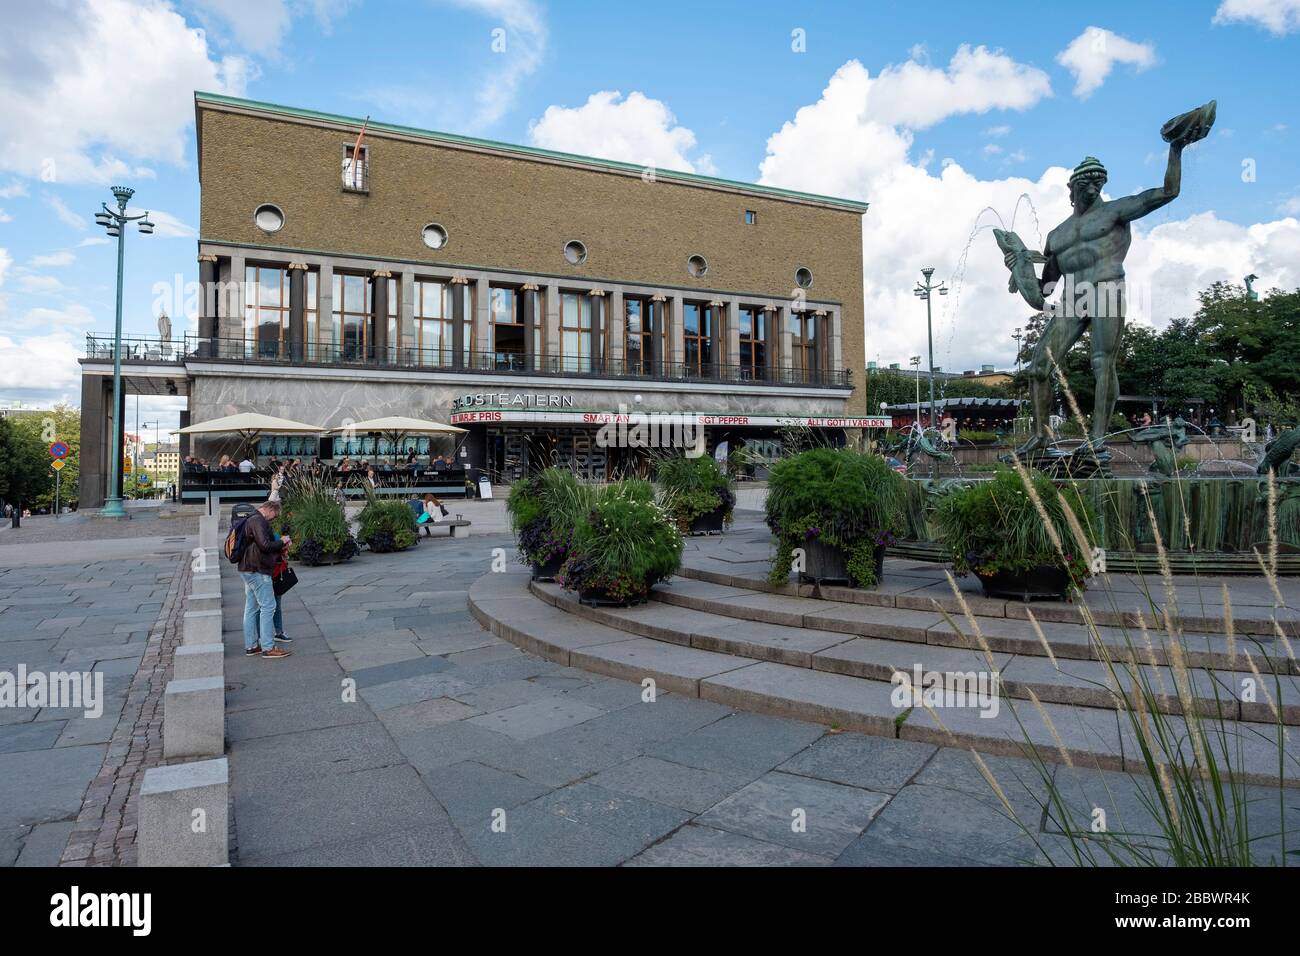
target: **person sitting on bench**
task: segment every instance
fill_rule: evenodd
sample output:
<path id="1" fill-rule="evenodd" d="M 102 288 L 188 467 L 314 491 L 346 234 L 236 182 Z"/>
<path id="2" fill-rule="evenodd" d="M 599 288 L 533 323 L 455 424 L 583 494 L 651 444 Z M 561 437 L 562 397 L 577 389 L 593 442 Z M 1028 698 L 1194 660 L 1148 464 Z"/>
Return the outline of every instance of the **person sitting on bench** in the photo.
<path id="1" fill-rule="evenodd" d="M 419 524 L 423 525 L 425 536 L 432 536 L 428 524 L 437 523 L 447 515 L 447 511 L 439 499 L 431 493 L 426 493 L 423 497 L 423 512 L 417 520 Z"/>

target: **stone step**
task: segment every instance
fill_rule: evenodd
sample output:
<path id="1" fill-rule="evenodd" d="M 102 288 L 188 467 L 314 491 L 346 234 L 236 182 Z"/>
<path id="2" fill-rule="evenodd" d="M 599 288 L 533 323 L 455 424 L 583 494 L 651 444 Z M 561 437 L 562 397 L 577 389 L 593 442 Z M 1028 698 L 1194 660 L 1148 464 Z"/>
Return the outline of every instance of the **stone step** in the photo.
<path id="1" fill-rule="evenodd" d="M 528 587 L 542 600 L 574 616 L 655 640 L 750 659 L 784 664 L 889 683 L 895 671 L 961 675 L 989 670 L 989 664 L 979 647 L 860 636 L 804 627 L 743 620 L 658 601 L 630 608 L 589 607 L 556 584 L 533 581 Z M 1054 664 L 1048 657 L 994 650 L 993 663 L 1004 695 L 1027 701 L 1035 694 L 1041 701 L 1113 709 L 1119 699 L 1109 664 L 1100 660 L 1059 658 Z M 1244 686 L 1232 672 L 1214 675 L 1193 666 L 1189 670 L 1192 704 L 1201 715 L 1272 722 L 1275 718 L 1262 690 Z M 1171 668 L 1140 663 L 1133 668 L 1161 712 L 1176 715 L 1184 711 Z M 1285 724 L 1300 725 L 1300 690 L 1295 679 L 1287 675 L 1268 687 Z M 1125 675 L 1120 682 L 1132 695 L 1133 681 Z M 1031 646 L 1041 653 L 1042 648 L 1035 640 Z M 913 614 L 918 612 L 883 611 L 896 614 Z"/>
<path id="2" fill-rule="evenodd" d="M 1013 701 L 993 694 L 982 709 L 970 706 L 927 709 L 895 696 L 900 689 L 884 681 L 775 662 L 750 659 L 644 637 L 573 614 L 529 592 L 526 574 L 488 574 L 471 586 L 467 601 L 476 618 L 498 635 L 550 659 L 639 683 L 651 679 L 660 688 L 741 709 L 821 723 L 878 736 L 918 740 L 998 754 L 1025 755 L 1033 751 L 1047 761 L 1094 767 L 1143 771 L 1141 750 L 1123 712 L 1063 703 Z M 1278 783 L 1278 755 L 1267 746 L 1277 729 L 1267 724 L 1227 722 L 1228 733 L 1248 739 L 1237 774 L 1246 783 Z M 1293 738 L 1284 737 L 1287 754 L 1282 779 L 1286 786 L 1300 786 Z"/>
<path id="3" fill-rule="evenodd" d="M 745 589 L 690 577 L 675 577 L 653 589 L 651 597 L 658 602 L 738 620 L 887 639 L 979 650 L 980 646 L 968 618 L 961 610 L 955 612 L 846 602 Z M 1112 660 L 1168 666 L 1168 634 L 1150 626 L 1146 638 L 1137 627 L 1093 626 L 1041 618 L 1037 621 L 1052 654 L 1059 659 L 1102 661 L 1107 654 Z M 1182 638 L 1188 666 L 1251 673 L 1249 656 L 1261 673 L 1300 674 L 1300 666 L 1279 638 L 1266 635 L 1243 635 L 1231 640 L 1223 634 L 1185 631 Z M 975 622 L 992 652 L 1038 657 L 1048 656 L 1037 630 L 1028 618 L 982 614 L 980 606 L 971 601 Z"/>
<path id="4" fill-rule="evenodd" d="M 964 613 L 941 568 L 927 563 L 887 559 L 882 582 L 870 589 L 802 584 L 771 584 L 766 577 L 766 562 L 732 561 L 688 551 L 679 576 L 743 590 L 793 597 L 811 597 L 843 603 L 929 611 L 940 609 L 954 615 Z M 1039 620 L 1084 625 L 1090 617 L 1097 625 L 1117 627 L 1160 626 L 1165 591 L 1159 577 L 1149 577 L 1139 588 L 1129 576 L 1109 575 L 1096 580 L 1081 603 L 1053 601 L 1026 602 L 985 597 L 974 577 L 956 579 L 968 606 L 978 616 L 1027 620 L 1030 612 Z M 1289 638 L 1300 640 L 1300 593 L 1294 581 L 1280 579 L 1279 586 L 1289 606 L 1276 608 L 1274 597 L 1261 580 L 1250 582 L 1240 578 L 1228 583 L 1233 602 L 1233 633 L 1275 639 L 1279 625 Z M 1185 576 L 1175 579 L 1176 605 L 1173 622 L 1185 630 L 1223 635 L 1226 630 L 1221 584 L 1202 587 Z M 1249 583 L 1254 591 L 1246 601 L 1240 592 Z"/>

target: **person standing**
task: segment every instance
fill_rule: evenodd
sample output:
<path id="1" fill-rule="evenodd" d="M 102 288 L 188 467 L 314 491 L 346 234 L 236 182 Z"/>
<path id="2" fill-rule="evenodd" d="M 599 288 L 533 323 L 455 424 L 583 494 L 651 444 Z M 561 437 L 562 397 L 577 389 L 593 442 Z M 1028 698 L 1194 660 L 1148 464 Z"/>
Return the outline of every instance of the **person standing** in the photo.
<path id="1" fill-rule="evenodd" d="M 278 501 L 267 501 L 259 505 L 253 514 L 244 519 L 240 532 L 244 547 L 237 566 L 244 584 L 246 598 L 243 625 L 246 656 L 260 655 L 264 659 L 278 659 L 290 656 L 291 651 L 275 646 L 275 621 L 277 605 L 272 576 L 281 553 L 291 542 L 289 538 L 277 539 L 269 522 L 279 515 L 280 505 Z"/>

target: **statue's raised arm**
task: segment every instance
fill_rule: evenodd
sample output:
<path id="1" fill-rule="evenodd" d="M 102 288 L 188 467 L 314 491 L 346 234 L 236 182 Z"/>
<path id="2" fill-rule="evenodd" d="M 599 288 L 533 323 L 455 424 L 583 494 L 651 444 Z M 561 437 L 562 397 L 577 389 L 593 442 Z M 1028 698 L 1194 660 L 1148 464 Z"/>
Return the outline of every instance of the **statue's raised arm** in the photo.
<path id="1" fill-rule="evenodd" d="M 1181 152 L 1186 146 L 1205 138 L 1212 128 L 1217 108 L 1217 102 L 1213 100 L 1201 107 L 1179 115 L 1165 123 L 1161 130 L 1162 138 L 1170 144 L 1168 162 L 1164 183 L 1161 187 L 1152 188 L 1132 196 L 1123 197 L 1114 201 L 1112 207 L 1122 221 L 1131 221 L 1142 217 L 1167 204 L 1179 195 L 1181 184 Z"/>

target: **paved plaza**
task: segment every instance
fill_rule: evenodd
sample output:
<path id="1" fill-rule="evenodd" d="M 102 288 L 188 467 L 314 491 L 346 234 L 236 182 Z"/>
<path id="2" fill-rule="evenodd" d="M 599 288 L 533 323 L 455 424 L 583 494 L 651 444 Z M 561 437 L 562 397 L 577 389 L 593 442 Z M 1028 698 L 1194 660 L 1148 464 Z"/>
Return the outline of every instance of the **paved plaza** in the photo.
<path id="1" fill-rule="evenodd" d="M 475 538 L 426 538 L 411 552 L 361 555 L 339 566 L 299 569 L 301 584 L 284 600 L 293 656 L 277 662 L 242 655 L 242 590 L 237 574 L 224 573 L 227 755 L 230 761 L 232 861 L 235 865 L 1070 865 L 1074 859 L 1055 819 L 1043 810 L 1045 786 L 1033 761 L 1011 756 L 987 756 L 986 763 L 1027 832 L 1011 819 L 966 750 L 846 731 L 830 725 L 755 713 L 660 688 L 650 701 L 640 684 L 545 660 L 491 634 L 470 614 L 470 587 L 494 570 L 527 601 L 526 578 L 500 525 L 499 503 L 477 503 Z M 109 542 L 123 552 L 95 561 L 95 543 L 44 545 L 0 546 L 0 670 L 88 668 L 104 674 L 105 708 L 99 719 L 51 709 L 0 709 L 0 865 L 129 864 L 134 862 L 134 796 L 142 769 L 161 764 L 158 701 L 176 638 L 177 595 L 186 591 L 190 537 L 157 537 L 145 522 L 142 537 Z M 1154 831 L 1144 805 L 1148 781 L 1118 772 L 1051 766 L 1082 821 L 1098 806 L 1129 833 Z M 1276 832 L 1277 791 L 1251 788 L 1260 831 Z M 1264 855 L 1282 853 L 1277 838 L 1259 845 Z M 1300 811 L 1287 806 L 1291 830 Z M 573 629 L 594 626 L 575 617 Z"/>

